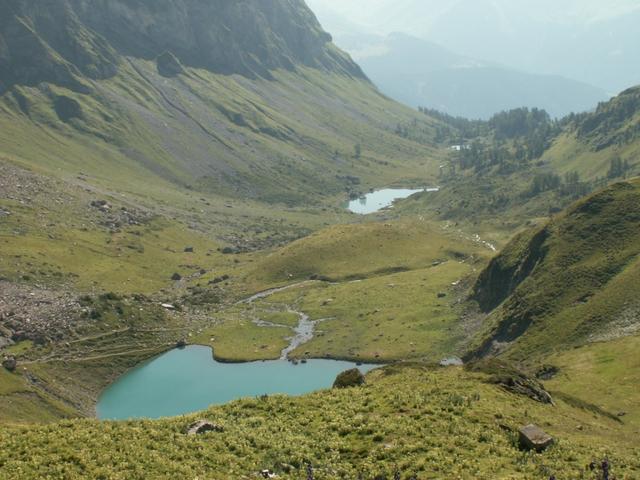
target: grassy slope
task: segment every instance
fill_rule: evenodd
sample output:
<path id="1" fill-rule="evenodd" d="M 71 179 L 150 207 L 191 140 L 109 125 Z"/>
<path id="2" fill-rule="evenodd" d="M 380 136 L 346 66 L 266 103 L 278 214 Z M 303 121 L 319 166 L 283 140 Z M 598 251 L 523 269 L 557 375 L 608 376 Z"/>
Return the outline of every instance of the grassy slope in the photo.
<path id="1" fill-rule="evenodd" d="M 633 333 L 637 328 L 637 294 L 640 283 L 639 242 L 640 217 L 637 207 L 640 202 L 640 181 L 634 180 L 613 185 L 578 203 L 543 227 L 526 233 L 515 240 L 491 264 L 481 276 L 475 290 L 475 297 L 485 309 L 491 309 L 505 297 L 495 297 L 495 291 L 504 291 L 506 298 L 490 315 L 487 325 L 479 352 L 487 353 L 493 347 L 507 351 L 508 356 L 528 362 L 542 353 L 549 353 L 595 340 L 615 338 Z M 492 344 L 493 339 L 505 345 Z"/>
<path id="2" fill-rule="evenodd" d="M 581 398 L 588 399 L 597 406 L 615 414 L 624 414 L 620 418 L 637 431 L 640 424 L 640 400 L 637 393 L 637 387 L 640 380 L 640 357 L 638 353 L 640 346 L 640 338 L 636 335 L 606 342 L 599 342 L 564 352 L 560 352 L 549 357 L 547 362 L 559 368 L 560 372 L 555 378 L 547 383 L 548 388 Z"/>
<path id="3" fill-rule="evenodd" d="M 174 79 L 160 78 L 153 63 L 131 60 L 114 79 L 95 83 L 96 93 L 92 96 L 76 94 L 53 86 L 50 96 L 35 88 L 20 87 L 19 91 L 29 106 L 27 116 L 11 94 L 4 95 L 0 104 L 2 152 L 19 162 L 61 176 L 74 176 L 81 171 L 90 175 L 93 183 L 153 201 L 175 203 L 173 197 L 190 185 L 209 197 L 249 197 L 278 202 L 310 202 L 343 192 L 346 184 L 336 177 L 348 175 L 360 177 L 365 184 L 429 177 L 436 173 L 433 149 L 398 137 L 391 130 L 398 121 L 409 121 L 419 115 L 379 95 L 371 85 L 363 81 L 301 68 L 298 73 L 276 72 L 277 81 L 250 80 L 237 76 L 222 76 L 199 70 Z M 77 101 L 82 109 L 82 116 L 65 123 L 58 120 L 52 106 L 51 95 L 64 95 Z M 363 156 L 359 159 L 353 158 L 355 144 L 362 144 Z M 429 129 L 429 119 L 417 119 Z"/>
<path id="4" fill-rule="evenodd" d="M 585 466 L 593 460 L 610 459 L 617 479 L 632 479 L 640 468 L 637 447 L 630 442 L 633 433 L 610 419 L 559 401 L 556 407 L 546 406 L 506 392 L 482 382 L 483 376 L 454 369 L 434 371 L 418 366 L 370 373 L 366 387 L 339 391 L 323 391 L 299 398 L 271 397 L 265 400 L 247 399 L 205 411 L 198 416 L 223 425 L 225 432 L 189 437 L 181 432 L 196 416 L 148 422 L 142 421 L 125 422 L 67 421 L 51 426 L 5 428 L 0 433 L 3 448 L 0 457 L 3 475 L 25 478 L 121 478 L 178 477 L 253 478 L 261 469 L 272 469 L 282 478 L 302 478 L 308 461 L 313 465 L 315 478 L 326 479 L 391 476 L 398 470 L 402 477 L 483 479 L 504 478 L 522 479 L 545 478 L 555 474 L 558 478 L 597 478 L 585 472 Z M 558 444 L 543 455 L 522 454 L 516 447 L 513 429 L 531 422 L 538 423 L 558 438 Z M 598 435 L 598 445 L 593 444 L 592 435 Z"/>
<path id="5" fill-rule="evenodd" d="M 638 126 L 640 122 L 640 88 L 634 87 L 607 102 L 600 104 L 595 112 L 587 114 L 575 124 L 570 124 L 566 131 L 555 141 L 553 146 L 543 155 L 543 161 L 548 162 L 554 170 L 562 174 L 571 171 L 578 171 L 584 179 L 592 179 L 607 176 L 610 162 L 615 156 L 628 161 L 632 169 L 631 174 L 638 174 L 640 147 L 640 131 Z"/>
<path id="6" fill-rule="evenodd" d="M 2 248 L 0 259 L 0 276 L 15 281 L 24 280 L 32 283 L 50 285 L 66 284 L 79 291 L 113 291 L 125 293 L 152 293 L 171 285 L 170 276 L 177 271 L 186 276 L 197 272 L 202 267 L 219 267 L 233 262 L 217 251 L 220 244 L 172 219 L 155 215 L 152 211 L 132 209 L 129 200 L 110 195 L 106 196 L 84 191 L 81 187 L 45 177 L 14 167 L 9 163 L 0 163 L 0 170 L 5 175 L 6 189 L 0 204 L 11 215 L 0 217 L 0 244 Z M 129 208 L 136 224 L 122 224 L 116 228 L 108 225 L 113 217 L 119 221 L 118 214 L 121 208 Z M 98 197 L 111 201 L 113 214 L 104 214 L 89 204 Z M 194 247 L 194 253 L 183 253 L 186 246 Z"/>

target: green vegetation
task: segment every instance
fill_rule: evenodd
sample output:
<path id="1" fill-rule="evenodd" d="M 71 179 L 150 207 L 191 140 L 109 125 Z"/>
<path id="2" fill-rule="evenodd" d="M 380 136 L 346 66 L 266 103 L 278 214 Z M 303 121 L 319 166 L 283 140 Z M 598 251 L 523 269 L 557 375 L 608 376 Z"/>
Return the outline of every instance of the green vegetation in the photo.
<path id="1" fill-rule="evenodd" d="M 475 121 L 453 117 L 426 109 L 420 109 L 424 114 L 442 121 L 436 128 L 436 139 L 449 150 L 449 159 L 440 164 L 441 191 L 434 195 L 419 195 L 400 204 L 399 214 L 419 212 L 441 220 L 452 220 L 465 224 L 472 218 L 476 224 L 492 225 L 494 229 L 505 230 L 505 223 L 521 227 L 528 221 L 557 213 L 577 199 L 606 185 L 610 182 L 624 179 L 640 173 L 636 159 L 640 151 L 637 133 L 638 115 L 636 108 L 639 96 L 638 89 L 630 89 L 619 96 L 599 106 L 596 112 L 568 116 L 560 120 L 551 120 L 545 111 L 525 108 L 499 113 L 487 121 Z"/>
<path id="2" fill-rule="evenodd" d="M 637 286 L 640 279 L 640 265 L 638 261 L 640 224 L 640 181 L 634 180 L 613 185 L 576 204 L 544 226 L 527 232 L 516 238 L 483 272 L 474 288 L 474 297 L 484 311 L 492 311 L 487 322 L 488 328 L 477 337 L 481 343 L 476 353 L 484 354 L 494 351 L 506 351 L 510 357 L 529 362 L 537 355 L 599 339 L 608 339 L 626 335 L 635 327 L 634 317 L 637 313 Z"/>
<path id="3" fill-rule="evenodd" d="M 35 478 L 46 476 L 58 478 L 121 478 L 134 479 L 161 476 L 183 477 L 252 478 L 262 470 L 272 470 L 281 478 L 304 479 L 310 463 L 315 479 L 392 477 L 398 472 L 401 479 L 450 477 L 476 479 L 510 478 L 517 479 L 546 478 L 597 478 L 585 469 L 590 462 L 610 458 L 613 475 L 620 479 L 632 479 L 640 468 L 638 450 L 631 440 L 632 432 L 611 419 L 570 405 L 559 399 L 556 407 L 541 404 L 485 383 L 483 374 L 470 374 L 458 369 L 437 370 L 416 366 L 389 368 L 368 374 L 366 386 L 351 389 L 325 391 L 299 398 L 275 397 L 248 399 L 211 409 L 198 415 L 157 421 L 99 422 L 88 420 L 65 421 L 53 426 L 9 427 L 0 431 L 2 473 L 10 477 Z M 528 423 L 536 423 L 558 438 L 558 443 L 542 455 L 518 451 L 516 429 Z M 224 431 L 194 436 L 184 435 L 185 428 L 197 418 L 203 418 L 223 427 Z"/>
<path id="4" fill-rule="evenodd" d="M 419 218 L 384 223 L 380 222 L 370 222 L 359 224 L 331 226 L 274 252 L 259 260 L 252 265 L 246 274 L 245 282 L 255 291 L 303 280 L 316 279 L 333 282 L 344 282 L 417 269 L 432 266 L 434 262 L 442 262 L 452 259 L 460 260 L 483 251 L 481 246 L 466 238 L 461 232 L 451 231 Z"/>
<path id="5" fill-rule="evenodd" d="M 559 391 L 577 398 L 588 399 L 604 410 L 611 413 L 628 425 L 637 427 L 640 421 L 640 402 L 637 396 L 637 386 L 640 379 L 640 359 L 637 353 L 640 346 L 640 337 L 634 336 L 607 341 L 602 341 L 552 355 L 546 360 L 559 370 L 558 374 L 547 383 L 548 389 Z"/>
<path id="6" fill-rule="evenodd" d="M 592 112 L 554 121 L 542 110 L 519 109 L 498 114 L 486 122 L 454 118 L 431 111 L 415 112 L 381 96 L 347 56 L 334 47 L 302 1 L 238 2 L 218 10 L 204 3 L 197 19 L 181 0 L 160 7 L 148 0 L 92 11 L 69 1 L 42 20 L 34 0 L 24 0 L 0 21 L 0 351 L 17 362 L 15 372 L 0 367 L 0 478 L 252 478 L 266 468 L 282 478 L 523 478 L 599 478 L 585 466 L 608 457 L 616 479 L 634 479 L 640 469 L 636 438 L 640 412 L 637 359 L 640 270 L 640 180 L 605 185 L 638 174 L 638 89 L 631 89 Z M 183 433 L 195 417 L 115 423 L 76 418 L 95 416 L 95 399 L 108 384 L 134 366 L 179 344 L 212 345 L 215 358 L 229 362 L 276 359 L 290 346 L 290 359 L 329 358 L 392 364 L 369 374 L 364 385 L 295 398 L 269 397 L 242 400 L 198 414 L 223 428 L 199 437 Z M 390 210 L 361 218 L 345 211 L 344 200 L 383 185 L 412 186 L 440 183 L 442 189 L 401 201 Z M 533 422 L 558 438 L 554 446 L 540 455 L 517 449 L 517 428 Z M 463 369 L 433 367 L 441 358 L 501 356 Z M 313 339 L 291 344 L 296 329 L 313 326 Z M 562 211 L 569 203 L 601 187 L 600 191 Z M 222 58 L 215 53 L 221 43 L 228 48 Z"/>

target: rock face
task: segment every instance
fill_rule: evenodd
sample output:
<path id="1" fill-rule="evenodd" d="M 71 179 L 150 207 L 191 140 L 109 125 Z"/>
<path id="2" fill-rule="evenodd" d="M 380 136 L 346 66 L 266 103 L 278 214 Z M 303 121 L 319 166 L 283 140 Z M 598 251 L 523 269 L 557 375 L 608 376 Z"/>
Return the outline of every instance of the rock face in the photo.
<path id="1" fill-rule="evenodd" d="M 209 432 L 216 432 L 220 433 L 224 432 L 224 428 L 221 426 L 208 421 L 203 420 L 199 420 L 188 426 L 186 434 L 191 436 L 196 435 L 203 434 Z"/>
<path id="2" fill-rule="evenodd" d="M 334 381 L 333 388 L 347 388 L 359 386 L 365 384 L 365 378 L 358 368 L 353 368 L 355 369 L 348 370 L 339 374 Z"/>
<path id="3" fill-rule="evenodd" d="M 519 429 L 519 444 L 521 449 L 526 450 L 534 450 L 538 452 L 543 451 L 554 443 L 554 438 L 535 425 L 529 425 Z"/>
<path id="4" fill-rule="evenodd" d="M 179 73 L 182 65 L 206 69 L 218 73 L 270 78 L 272 70 L 279 68 L 293 70 L 298 65 L 335 71 L 365 78 L 358 66 L 331 44 L 331 38 L 322 28 L 303 0 L 0 0 L 0 94 L 14 85 L 37 85 L 42 82 L 48 82 L 86 93 L 92 88 L 83 78 L 102 79 L 113 77 L 126 56 L 151 60 L 160 58 L 159 68 L 170 76 Z"/>
<path id="5" fill-rule="evenodd" d="M 492 358 L 469 363 L 466 367 L 469 371 L 482 372 L 490 375 L 487 382 L 500 386 L 511 393 L 526 396 L 541 403 L 550 404 L 554 404 L 553 399 L 541 383 L 534 378 L 529 376 L 515 367 L 498 359 Z"/>

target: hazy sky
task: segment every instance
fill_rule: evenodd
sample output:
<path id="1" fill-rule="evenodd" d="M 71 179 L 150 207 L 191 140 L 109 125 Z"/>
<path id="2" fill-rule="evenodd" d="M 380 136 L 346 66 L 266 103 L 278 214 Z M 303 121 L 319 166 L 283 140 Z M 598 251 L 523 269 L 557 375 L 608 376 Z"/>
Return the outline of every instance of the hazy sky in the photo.
<path id="1" fill-rule="evenodd" d="M 558 75 L 576 79 L 604 89 L 613 94 L 632 85 L 640 84 L 640 66 L 637 49 L 640 44 L 640 0 L 306 0 L 322 24 L 335 38 L 339 46 L 346 35 L 386 35 L 393 32 L 402 32 L 439 44 L 456 53 L 484 61 L 490 61 L 529 72 Z"/>
<path id="2" fill-rule="evenodd" d="M 478 5 L 502 14 L 506 23 L 516 19 L 534 19 L 538 21 L 558 23 L 583 24 L 618 16 L 635 9 L 640 9 L 640 0 L 307 0 L 308 4 L 320 14 L 332 11 L 360 26 L 375 30 L 380 33 L 388 33 L 392 31 L 402 31 L 415 34 L 426 33 L 441 16 L 452 10 L 463 8 L 476 9 Z"/>

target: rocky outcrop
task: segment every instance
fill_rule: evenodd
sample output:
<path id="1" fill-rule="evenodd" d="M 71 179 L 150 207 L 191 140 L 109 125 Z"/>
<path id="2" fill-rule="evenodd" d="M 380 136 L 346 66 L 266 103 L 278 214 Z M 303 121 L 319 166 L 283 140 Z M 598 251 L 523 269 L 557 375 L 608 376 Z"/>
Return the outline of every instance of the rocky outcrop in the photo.
<path id="1" fill-rule="evenodd" d="M 355 368 L 343 372 L 338 375 L 334 381 L 333 388 L 345 388 L 356 387 L 365 384 L 365 378 L 359 369 Z"/>
<path id="2" fill-rule="evenodd" d="M 281 69 L 292 70 L 301 65 L 364 78 L 364 74 L 350 58 L 331 44 L 331 38 L 322 28 L 303 0 L 139 0 L 134 2 L 126 0 L 0 0 L 0 95 L 14 85 L 37 85 L 43 81 L 86 93 L 91 89 L 86 79 L 104 79 L 115 75 L 125 56 L 157 61 L 160 74 L 168 76 L 180 74 L 185 66 L 205 69 L 218 73 L 270 78 L 272 70 Z"/>
<path id="3" fill-rule="evenodd" d="M 550 234 L 545 227 L 535 232 L 525 232 L 514 239 L 499 255 L 492 259 L 490 263 L 481 273 L 473 289 L 472 298 L 477 301 L 482 311 L 489 312 L 501 304 L 531 273 L 537 264 L 544 259 L 546 252 L 543 244 Z"/>
<path id="4" fill-rule="evenodd" d="M 75 118 L 81 118 L 83 114 L 82 113 L 82 108 L 79 102 L 71 98 L 66 96 L 60 95 L 55 98 L 54 103 L 54 108 L 57 115 L 60 120 L 66 123 L 70 121 Z"/>
<path id="5" fill-rule="evenodd" d="M 190 436 L 198 435 L 203 434 L 209 432 L 216 432 L 220 433 L 224 432 L 224 428 L 221 426 L 205 420 L 199 420 L 189 425 L 186 430 L 186 434 Z"/>
<path id="6" fill-rule="evenodd" d="M 5 357 L 2 362 L 2 367 L 11 372 L 15 371 L 17 367 L 17 362 L 15 358 L 16 357 L 10 356 L 9 357 Z"/>
<path id="7" fill-rule="evenodd" d="M 470 363 L 465 366 L 468 371 L 481 372 L 489 375 L 487 379 L 488 383 L 495 384 L 512 393 L 528 397 L 538 402 L 548 404 L 555 404 L 551 396 L 540 382 L 521 371 L 517 368 L 507 363 L 495 358 L 489 358 Z"/>

